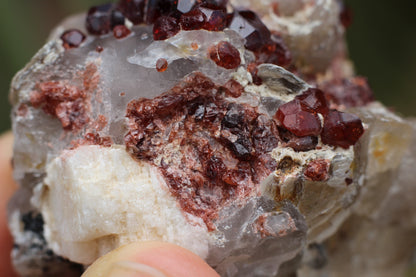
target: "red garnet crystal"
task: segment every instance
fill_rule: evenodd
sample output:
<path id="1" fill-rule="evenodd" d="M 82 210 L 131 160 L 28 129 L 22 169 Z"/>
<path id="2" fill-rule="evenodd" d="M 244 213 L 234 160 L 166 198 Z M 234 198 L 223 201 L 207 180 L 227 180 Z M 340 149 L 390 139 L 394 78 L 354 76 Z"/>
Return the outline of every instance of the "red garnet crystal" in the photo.
<path id="1" fill-rule="evenodd" d="M 323 159 L 318 159 L 310 162 L 307 166 L 304 172 L 304 176 L 308 179 L 312 181 L 324 181 L 328 180 L 329 176 L 329 169 L 330 165 L 328 161 Z"/>
<path id="2" fill-rule="evenodd" d="M 154 40 L 164 40 L 169 38 L 175 35 L 180 31 L 180 27 L 176 18 L 168 16 L 163 16 L 159 18 L 158 18 L 154 24 L 153 29 L 153 36 Z"/>
<path id="3" fill-rule="evenodd" d="M 72 30 L 65 31 L 61 36 L 61 38 L 63 42 L 63 47 L 66 49 L 75 48 L 79 47 L 81 43 L 85 40 L 86 36 L 80 31 L 76 29 L 70 29 Z"/>
<path id="4" fill-rule="evenodd" d="M 342 105 L 346 107 L 350 107 L 363 106 L 374 101 L 374 96 L 372 91 L 368 84 L 367 79 L 363 77 L 356 77 L 349 79 L 335 79 L 324 84 L 320 86 L 325 92 L 325 97 L 331 102 L 337 105 Z"/>
<path id="5" fill-rule="evenodd" d="M 121 0 L 118 5 L 118 7 L 123 14 L 134 24 L 136 25 L 144 22 L 144 12 L 145 0 Z"/>
<path id="6" fill-rule="evenodd" d="M 209 56 L 218 66 L 223 67 L 227 69 L 232 69 L 236 68 L 241 64 L 241 60 L 239 51 L 232 45 L 228 42 L 224 41 L 222 41 L 217 44 L 209 48 Z"/>
<path id="7" fill-rule="evenodd" d="M 320 113 L 323 115 L 327 114 L 329 110 L 328 104 L 324 94 L 321 90 L 314 88 L 310 88 L 304 92 L 300 95 L 295 98 L 299 99 L 302 105 L 304 105 L 306 108 L 312 112 L 316 113 Z"/>
<path id="8" fill-rule="evenodd" d="M 162 72 L 166 71 L 166 70 L 168 67 L 168 63 L 166 59 L 161 58 L 157 60 L 156 65 L 156 69 L 158 72 Z"/>
<path id="9" fill-rule="evenodd" d="M 148 24 L 152 24 L 156 22 L 160 17 L 164 16 L 177 17 L 173 15 L 180 12 L 177 9 L 178 1 L 176 0 L 149 0 L 147 1 L 146 2 L 146 7 L 145 22 Z"/>
<path id="10" fill-rule="evenodd" d="M 204 25 L 206 21 L 206 17 L 204 13 L 198 8 L 195 8 L 189 12 L 181 15 L 179 23 L 182 29 L 185 30 L 197 30 L 201 29 Z"/>
<path id="11" fill-rule="evenodd" d="M 280 106 L 275 116 L 278 119 L 282 126 L 294 134 L 299 137 L 312 136 L 320 135 L 319 134 L 321 130 L 321 123 L 319 118 L 317 114 L 311 112 L 303 105 L 299 99 L 294 100 Z"/>
<path id="12" fill-rule="evenodd" d="M 254 12 L 247 10 L 237 11 L 233 14 L 229 27 L 229 28 L 235 31 L 241 35 L 246 41 L 245 47 L 252 51 L 259 51 L 265 44 L 270 42 L 271 33 L 268 29 Z"/>
<path id="13" fill-rule="evenodd" d="M 122 13 L 114 8 L 112 4 L 106 4 L 98 6 L 92 7 L 88 12 L 86 20 L 86 27 L 89 33 L 96 35 L 103 35 L 109 33 L 111 29 L 118 25 L 124 25 L 124 17 Z"/>
<path id="14" fill-rule="evenodd" d="M 216 10 L 205 8 L 201 8 L 202 11 L 205 15 L 207 19 L 203 27 L 203 29 L 210 31 L 221 31 L 225 29 L 227 24 L 227 17 L 225 12 L 221 10 Z"/>
<path id="15" fill-rule="evenodd" d="M 124 25 L 116 25 L 113 30 L 113 34 L 115 38 L 120 39 L 124 38 L 131 34 L 131 31 Z"/>
<path id="16" fill-rule="evenodd" d="M 324 125 L 321 136 L 323 143 L 334 146 L 338 146 L 346 149 L 357 142 L 364 132 L 364 129 L 361 121 L 356 115 L 340 112 L 335 110 L 331 110 L 324 118 Z"/>

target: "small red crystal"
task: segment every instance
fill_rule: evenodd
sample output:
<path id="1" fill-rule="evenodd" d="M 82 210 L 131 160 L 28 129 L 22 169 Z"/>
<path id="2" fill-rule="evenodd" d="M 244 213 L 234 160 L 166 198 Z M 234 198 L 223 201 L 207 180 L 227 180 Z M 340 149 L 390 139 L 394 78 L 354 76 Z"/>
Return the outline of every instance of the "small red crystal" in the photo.
<path id="1" fill-rule="evenodd" d="M 179 14 L 181 13 L 177 10 L 178 0 L 147 0 L 145 9 L 146 11 L 145 17 L 145 21 L 147 24 L 151 24 L 155 23 L 160 17 L 168 16 L 173 17 L 176 17 L 172 15 L 176 13 Z"/>
<path id="2" fill-rule="evenodd" d="M 319 134 L 321 130 L 321 123 L 319 118 L 316 114 L 311 112 L 303 105 L 299 99 L 294 100 L 280 106 L 275 116 L 278 119 L 282 126 L 294 134 L 299 137 L 312 136 L 320 135 Z"/>
<path id="3" fill-rule="evenodd" d="M 153 36 L 154 40 L 164 40 L 169 38 L 175 35 L 180 31 L 180 27 L 176 18 L 168 16 L 163 16 L 159 18 L 158 18 L 154 24 L 153 29 Z"/>
<path id="4" fill-rule="evenodd" d="M 61 38 L 63 42 L 63 47 L 66 49 L 75 48 L 79 47 L 86 37 L 82 32 L 76 29 L 70 29 L 72 30 L 65 31 L 61 36 Z"/>
<path id="5" fill-rule="evenodd" d="M 301 104 L 303 105 L 309 110 L 315 113 L 320 113 L 323 115 L 327 114 L 329 110 L 328 104 L 324 94 L 321 90 L 314 88 L 310 88 L 304 92 L 300 95 L 296 97 L 296 98 L 300 100 Z"/>
<path id="6" fill-rule="evenodd" d="M 353 19 L 353 15 L 352 11 L 350 7 L 343 3 L 341 3 L 341 8 L 340 15 L 339 15 L 341 23 L 344 27 L 344 28 L 348 28 L 352 23 Z"/>
<path id="7" fill-rule="evenodd" d="M 124 17 L 122 13 L 114 8 L 113 4 L 103 4 L 105 5 L 95 6 L 89 9 L 86 20 L 86 28 L 89 33 L 96 35 L 102 35 L 106 34 L 110 32 L 114 26 L 119 25 L 124 25 Z"/>
<path id="8" fill-rule="evenodd" d="M 166 59 L 161 58 L 157 60 L 156 65 L 156 69 L 158 72 L 162 72 L 166 71 L 168 67 L 168 63 Z"/>
<path id="9" fill-rule="evenodd" d="M 310 162 L 307 166 L 304 172 L 304 176 L 308 179 L 312 181 L 324 181 L 328 180 L 329 176 L 329 169 L 330 165 L 328 161 L 329 160 L 322 159 L 318 159 Z"/>
<path id="10" fill-rule="evenodd" d="M 115 38 L 120 39 L 124 38 L 131 34 L 131 31 L 124 25 L 116 25 L 113 30 L 113 34 Z"/>
<path id="11" fill-rule="evenodd" d="M 228 42 L 224 41 L 222 41 L 217 44 L 209 48 L 209 57 L 219 66 L 228 69 L 234 69 L 236 68 L 241 64 L 241 60 L 239 51 L 232 45 Z"/>
<path id="12" fill-rule="evenodd" d="M 324 126 L 321 134 L 322 142 L 326 144 L 334 146 L 338 146 L 346 149 L 355 144 L 362 135 L 364 133 L 364 129 L 361 120 L 356 116 L 352 114 L 340 112 L 335 110 L 331 110 L 324 118 Z"/>
<path id="13" fill-rule="evenodd" d="M 132 23 L 136 25 L 144 22 L 144 12 L 145 0 L 121 0 L 118 5 L 118 6 L 120 10 Z"/>
<path id="14" fill-rule="evenodd" d="M 221 10 L 214 10 L 205 8 L 201 8 L 202 11 L 205 15 L 207 19 L 203 27 L 203 29 L 210 31 L 221 31 L 225 29 L 227 24 L 227 17 L 225 12 Z"/>
<path id="15" fill-rule="evenodd" d="M 257 14 L 249 10 L 244 10 L 240 11 L 236 11 L 232 16 L 232 18 L 228 27 L 233 30 L 240 34 L 240 36 L 246 39 L 245 47 L 252 51 L 259 51 L 263 46 L 271 41 L 271 34 L 269 30 L 263 23 L 257 15 Z"/>
<path id="16" fill-rule="evenodd" d="M 366 78 L 362 77 L 354 77 L 350 79 L 334 79 L 328 82 L 322 84 L 320 87 L 325 93 L 326 98 L 332 103 L 343 106 L 348 107 L 364 106 L 372 102 L 375 98 Z"/>
<path id="17" fill-rule="evenodd" d="M 225 90 L 225 94 L 228 96 L 230 96 L 236 98 L 240 97 L 244 91 L 244 87 L 238 82 L 232 79 L 231 79 L 223 86 Z"/>
<path id="18" fill-rule="evenodd" d="M 204 13 L 198 8 L 195 8 L 189 12 L 184 14 L 181 16 L 179 21 L 180 25 L 183 30 L 197 30 L 201 29 L 204 25 L 206 21 L 206 17 Z"/>

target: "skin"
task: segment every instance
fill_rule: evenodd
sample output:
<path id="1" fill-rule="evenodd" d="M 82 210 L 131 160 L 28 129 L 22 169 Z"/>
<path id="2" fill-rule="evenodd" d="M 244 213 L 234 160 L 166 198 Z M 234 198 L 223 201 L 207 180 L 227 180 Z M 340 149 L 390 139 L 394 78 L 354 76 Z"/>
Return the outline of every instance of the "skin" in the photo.
<path id="1" fill-rule="evenodd" d="M 218 277 L 219 275 L 200 258 L 191 252 L 178 246 L 171 244 L 159 242 L 142 242 L 127 245 L 113 251 L 102 257 L 89 267 L 82 277 L 118 276 L 123 277 L 146 277 L 151 276 L 178 277 L 187 276 L 210 277 Z M 0 198 L 0 275 L 13 277 L 18 275 L 14 273 L 11 263 L 10 254 L 13 243 L 7 226 L 6 207 L 8 201 L 17 187 L 13 180 L 11 164 L 13 136 L 10 132 L 0 136 L 0 181 L 1 191 Z M 143 267 L 150 270 L 146 273 L 142 271 Z"/>

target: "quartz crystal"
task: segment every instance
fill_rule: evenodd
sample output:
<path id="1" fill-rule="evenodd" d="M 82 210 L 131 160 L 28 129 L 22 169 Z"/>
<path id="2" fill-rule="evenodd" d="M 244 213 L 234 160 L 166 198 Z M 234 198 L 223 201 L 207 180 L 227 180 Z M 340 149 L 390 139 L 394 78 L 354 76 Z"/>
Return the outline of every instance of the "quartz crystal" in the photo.
<path id="1" fill-rule="evenodd" d="M 9 203 L 9 226 L 16 242 L 12 254 L 15 269 L 22 276 L 80 276 L 85 268 L 103 255 L 118 247 L 132 242 L 156 240 L 174 243 L 193 251 L 223 276 L 402 276 L 415 265 L 416 241 L 415 186 L 416 120 L 402 118 L 376 101 L 365 77 L 356 76 L 347 55 L 343 35 L 351 20 L 350 13 L 338 0 L 197 0 L 121 0 L 117 3 L 93 7 L 84 15 L 69 18 L 53 31 L 48 42 L 13 79 L 10 96 L 13 105 L 14 157 L 14 177 L 21 187 Z"/>

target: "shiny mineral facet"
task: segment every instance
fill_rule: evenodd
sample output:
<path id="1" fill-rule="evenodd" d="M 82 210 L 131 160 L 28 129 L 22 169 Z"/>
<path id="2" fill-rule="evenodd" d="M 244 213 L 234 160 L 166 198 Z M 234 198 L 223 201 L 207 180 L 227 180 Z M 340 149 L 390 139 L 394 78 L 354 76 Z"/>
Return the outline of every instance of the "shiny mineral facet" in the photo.
<path id="1" fill-rule="evenodd" d="M 214 61 L 218 66 L 228 69 L 233 69 L 237 67 L 241 64 L 241 60 L 239 51 L 232 45 L 228 42 L 222 41 L 217 44 L 209 48 L 209 55 L 210 59 Z"/>
<path id="2" fill-rule="evenodd" d="M 155 22 L 153 28 L 153 36 L 154 40 L 164 40 L 171 37 L 175 35 L 180 31 L 180 27 L 176 18 L 168 16 L 160 16 Z"/>
<path id="3" fill-rule="evenodd" d="M 61 38 L 63 42 L 63 45 L 65 49 L 75 48 L 79 47 L 86 37 L 80 30 L 75 29 L 71 29 L 71 30 L 66 31 L 62 34 Z"/>
<path id="4" fill-rule="evenodd" d="M 324 118 L 324 125 L 321 136 L 323 143 L 334 146 L 338 146 L 343 148 L 347 148 L 355 144 L 364 132 L 364 129 L 361 120 L 356 116 L 352 114 L 331 110 Z"/>

